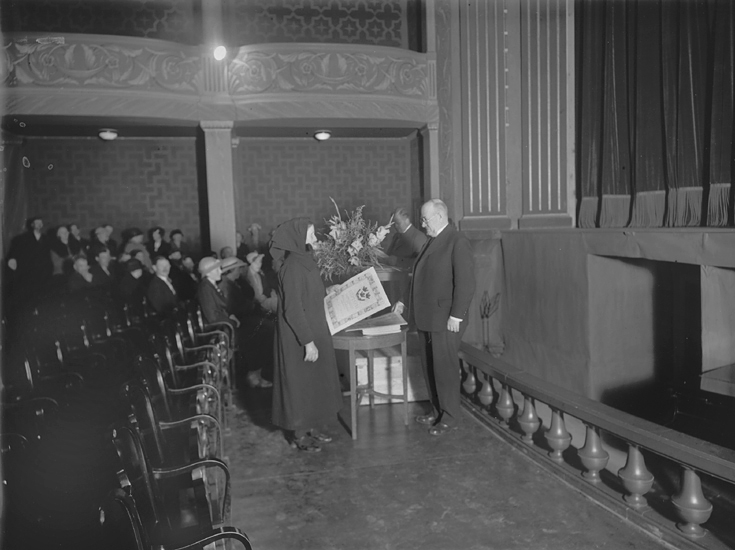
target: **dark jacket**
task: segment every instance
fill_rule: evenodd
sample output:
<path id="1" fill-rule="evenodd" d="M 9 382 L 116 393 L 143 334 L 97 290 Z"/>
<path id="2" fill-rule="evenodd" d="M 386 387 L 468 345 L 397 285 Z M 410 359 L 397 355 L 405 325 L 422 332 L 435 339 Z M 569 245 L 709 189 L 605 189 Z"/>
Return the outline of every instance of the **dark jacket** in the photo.
<path id="1" fill-rule="evenodd" d="M 179 300 L 177 296 L 159 276 L 153 276 L 149 283 L 146 296 L 149 304 L 156 313 L 166 316 L 171 314 L 174 309 L 179 306 Z"/>
<path id="2" fill-rule="evenodd" d="M 230 322 L 229 316 L 225 299 L 223 295 L 214 284 L 205 277 L 200 281 L 198 289 L 197 296 L 204 318 L 207 323 Z"/>
<path id="3" fill-rule="evenodd" d="M 466 320 L 469 306 L 475 291 L 474 261 L 469 239 L 448 224 L 438 236 L 430 240 L 419 255 L 414 266 L 414 272 L 410 290 L 411 315 L 418 329 L 427 332 L 445 330 L 449 316 Z"/>

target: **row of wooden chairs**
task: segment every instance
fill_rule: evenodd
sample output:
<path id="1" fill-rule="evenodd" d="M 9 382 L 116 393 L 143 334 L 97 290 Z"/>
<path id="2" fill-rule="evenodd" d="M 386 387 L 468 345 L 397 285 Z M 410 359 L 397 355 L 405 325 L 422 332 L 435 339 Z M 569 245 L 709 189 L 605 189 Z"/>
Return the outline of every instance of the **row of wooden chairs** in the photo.
<path id="1" fill-rule="evenodd" d="M 9 367 L 4 369 L 6 419 L 0 440 L 4 462 L 12 465 L 2 473 L 6 489 L 22 491 L 23 457 L 34 452 L 34 440 L 44 437 L 42 420 L 74 400 L 75 393 L 89 384 L 99 387 L 117 387 L 121 413 L 107 435 L 116 456 L 117 487 L 112 488 L 100 506 L 100 524 L 106 540 L 117 548 L 198 548 L 220 541 L 238 541 L 246 548 L 252 548 L 245 534 L 228 526 L 230 476 L 223 451 L 232 388 L 234 334 L 230 325 L 206 326 L 195 303 L 164 320 L 145 315 L 133 316 L 115 304 L 83 299 L 75 303 L 42 304 L 25 320 L 23 334 L 14 347 Z"/>

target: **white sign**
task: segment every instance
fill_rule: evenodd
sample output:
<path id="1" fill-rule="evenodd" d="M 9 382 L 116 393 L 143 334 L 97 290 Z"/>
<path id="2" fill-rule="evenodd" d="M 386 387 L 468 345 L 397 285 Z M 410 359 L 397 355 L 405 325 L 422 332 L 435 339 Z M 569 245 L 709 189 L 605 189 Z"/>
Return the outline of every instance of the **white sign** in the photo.
<path id="1" fill-rule="evenodd" d="M 325 314 L 332 335 L 371 315 L 389 307 L 390 303 L 374 268 L 371 267 L 348 280 L 340 286 L 338 291 L 328 294 L 324 300 Z"/>

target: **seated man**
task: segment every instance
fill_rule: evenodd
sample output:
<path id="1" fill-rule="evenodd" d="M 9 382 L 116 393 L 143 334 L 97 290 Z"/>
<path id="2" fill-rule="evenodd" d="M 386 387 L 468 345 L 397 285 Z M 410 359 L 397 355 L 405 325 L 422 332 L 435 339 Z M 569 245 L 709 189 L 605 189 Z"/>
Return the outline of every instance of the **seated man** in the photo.
<path id="1" fill-rule="evenodd" d="M 73 272 L 70 274 L 68 282 L 68 289 L 70 293 L 82 292 L 94 289 L 93 277 L 89 270 L 89 266 L 86 257 L 79 255 L 74 258 L 73 268 Z"/>
<path id="2" fill-rule="evenodd" d="M 197 293 L 197 298 L 201 307 L 203 316 L 206 323 L 217 323 L 226 322 L 238 328 L 239 322 L 234 315 L 230 315 L 227 310 L 227 305 L 225 297 L 218 284 L 222 277 L 221 262 L 213 257 L 205 257 L 200 260 L 198 267 L 201 277 Z"/>
<path id="3" fill-rule="evenodd" d="M 181 304 L 169 276 L 171 265 L 168 259 L 164 256 L 157 256 L 154 261 L 153 267 L 154 275 L 148 285 L 147 296 L 148 302 L 157 315 L 162 316 L 168 316 Z"/>
<path id="4" fill-rule="evenodd" d="M 127 305 L 130 315 L 137 318 L 142 317 L 143 313 L 142 303 L 144 298 L 145 290 L 143 275 L 143 265 L 139 260 L 131 259 L 125 263 L 125 272 L 120 281 L 118 288 L 118 294 L 123 305 Z"/>
<path id="5" fill-rule="evenodd" d="M 90 269 L 92 276 L 92 284 L 99 290 L 106 292 L 111 292 L 115 278 L 111 264 L 111 254 L 109 248 L 99 247 L 94 247 L 91 251 L 96 262 Z"/>
<path id="6" fill-rule="evenodd" d="M 192 300 L 196 298 L 199 279 L 195 271 L 195 265 L 193 259 L 189 256 L 184 256 L 178 268 L 172 264 L 172 269 L 170 275 L 173 284 L 178 296 L 184 301 Z"/>

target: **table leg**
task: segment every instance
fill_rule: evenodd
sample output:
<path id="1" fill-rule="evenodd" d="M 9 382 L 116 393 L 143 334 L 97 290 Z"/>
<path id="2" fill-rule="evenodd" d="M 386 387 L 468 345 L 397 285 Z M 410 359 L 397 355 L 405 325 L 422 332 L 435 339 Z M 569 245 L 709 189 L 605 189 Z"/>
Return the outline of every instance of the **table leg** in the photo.
<path id="1" fill-rule="evenodd" d="M 357 392 L 357 376 L 356 355 L 355 350 L 353 345 L 350 345 L 349 352 L 350 378 L 350 395 L 351 417 L 351 431 L 353 440 L 357 440 L 357 401 L 358 397 Z"/>
<path id="2" fill-rule="evenodd" d="M 407 346 L 406 339 L 405 336 L 401 344 L 402 373 L 404 409 L 404 424 L 407 426 L 409 422 L 409 413 L 408 390 L 408 376 L 407 353 Z"/>
<path id="3" fill-rule="evenodd" d="M 373 393 L 374 389 L 374 350 L 370 348 L 367 352 L 367 364 L 368 384 L 368 388 L 369 392 L 368 394 L 370 407 L 374 409 L 374 403 L 375 397 Z"/>

